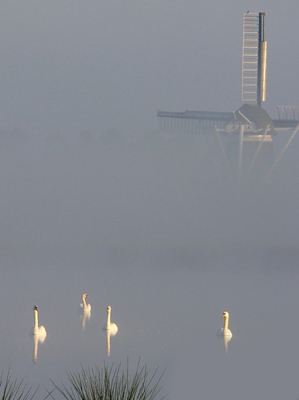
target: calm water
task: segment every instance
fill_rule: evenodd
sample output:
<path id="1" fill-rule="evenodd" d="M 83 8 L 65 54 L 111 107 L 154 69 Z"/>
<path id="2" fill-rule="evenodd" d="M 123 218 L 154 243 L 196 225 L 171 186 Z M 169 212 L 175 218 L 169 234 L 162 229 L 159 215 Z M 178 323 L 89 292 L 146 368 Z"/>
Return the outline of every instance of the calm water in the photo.
<path id="1" fill-rule="evenodd" d="M 298 317 L 299 285 L 298 253 L 285 249 L 231 249 L 197 250 L 188 248 L 178 251 L 174 249 L 153 249 L 150 258 L 148 253 L 136 256 L 123 250 L 111 255 L 113 266 L 105 256 L 93 257 L 68 256 L 58 257 L 22 254 L 12 259 L 2 259 L 1 268 L 4 277 L 1 287 L 1 331 L 0 340 L 2 367 L 5 371 L 9 366 L 14 377 L 24 377 L 28 385 L 41 385 L 40 396 L 45 388 L 52 389 L 51 379 L 57 383 L 66 382 L 66 371 L 78 372 L 81 366 L 103 366 L 104 361 L 117 364 L 121 361 L 125 365 L 128 356 L 133 370 L 139 357 L 152 371 L 158 366 L 166 370 L 162 386 L 171 399 L 192 398 L 214 399 L 220 395 L 225 399 L 240 399 L 261 398 L 266 399 L 299 398 L 298 367 L 299 354 L 298 341 L 299 322 Z M 40 309 L 40 321 L 47 329 L 47 339 L 36 348 L 29 332 L 33 324 L 32 306 L 37 303 Z M 106 307 L 109 303 L 112 307 L 112 319 L 119 327 L 118 335 L 110 338 L 110 357 L 107 356 L 106 334 L 102 330 L 106 317 Z M 223 340 L 215 335 L 222 324 L 221 313 L 227 309 L 230 313 L 230 327 L 234 334 L 225 353 Z M 77 310 L 82 292 L 88 292 L 92 306 L 91 316 L 84 328 Z"/>
<path id="2" fill-rule="evenodd" d="M 0 294 L 0 333 L 1 365 L 4 371 L 10 368 L 13 377 L 24 378 L 28 385 L 40 386 L 40 397 L 53 387 L 51 381 L 67 383 L 66 371 L 77 373 L 81 368 L 121 362 L 125 366 L 128 358 L 133 372 L 139 359 L 153 371 L 158 365 L 161 372 L 166 368 L 163 380 L 163 393 L 169 393 L 169 399 L 214 399 L 220 396 L 224 399 L 299 399 L 298 362 L 299 255 L 297 248 L 299 233 L 299 183 L 297 173 L 299 140 L 290 148 L 273 177 L 267 181 L 258 173 L 237 191 L 227 173 L 218 144 L 199 136 L 168 138 L 152 135 L 135 142 L 127 142 L 120 138 L 68 137 L 35 135 L 12 139 L 1 139 L 0 156 L 0 244 L 1 289 Z M 39 307 L 40 323 L 48 330 L 44 343 L 35 343 L 29 332 L 33 325 L 33 307 L 36 303 Z M 221 315 L 224 310 L 230 311 L 230 325 L 233 335 L 226 353 L 223 341 L 215 334 L 223 323 Z M 108 304 L 112 307 L 112 319 L 119 327 L 117 335 L 110 338 L 110 356 L 107 355 L 107 337 L 103 329 Z M 92 307 L 90 319 L 83 322 L 77 310 L 84 292 L 89 294 Z M 278 154 L 286 140 L 279 135 L 273 155 Z"/>

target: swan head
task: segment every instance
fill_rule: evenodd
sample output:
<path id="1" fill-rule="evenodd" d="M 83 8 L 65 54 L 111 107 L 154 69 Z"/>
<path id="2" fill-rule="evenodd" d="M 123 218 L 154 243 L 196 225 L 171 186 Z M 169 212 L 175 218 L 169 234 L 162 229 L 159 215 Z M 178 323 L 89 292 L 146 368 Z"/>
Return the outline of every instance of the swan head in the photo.
<path id="1" fill-rule="evenodd" d="M 38 313 L 38 307 L 39 306 L 35 305 L 34 304 L 33 311 L 37 311 Z"/>
<path id="2" fill-rule="evenodd" d="M 82 298 L 89 298 L 89 295 L 85 293 L 82 295 Z"/>
<path id="3" fill-rule="evenodd" d="M 229 317 L 229 313 L 226 311 L 224 311 L 221 316 L 221 317 L 225 318 L 223 317 Z"/>
<path id="4" fill-rule="evenodd" d="M 108 306 L 107 309 L 107 313 L 111 312 L 111 306 Z"/>

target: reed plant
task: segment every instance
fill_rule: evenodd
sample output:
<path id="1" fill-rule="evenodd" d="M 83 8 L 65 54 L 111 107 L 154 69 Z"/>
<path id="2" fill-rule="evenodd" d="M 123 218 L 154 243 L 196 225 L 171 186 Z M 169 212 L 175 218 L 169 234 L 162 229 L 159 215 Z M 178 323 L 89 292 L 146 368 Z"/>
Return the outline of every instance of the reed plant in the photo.
<path id="1" fill-rule="evenodd" d="M 161 380 L 165 370 L 158 377 L 158 368 L 151 374 L 146 365 L 141 367 L 139 359 L 135 372 L 130 376 L 128 361 L 126 369 L 122 369 L 120 364 L 115 367 L 113 365 L 109 368 L 105 363 L 103 369 L 96 366 L 92 368 L 85 368 L 81 365 L 81 370 L 78 374 L 66 373 L 70 384 L 69 390 L 65 385 L 59 386 L 52 382 L 55 387 L 66 400 L 156 400 L 161 390 Z M 165 399 L 165 396 L 159 399 Z"/>
<path id="2" fill-rule="evenodd" d="M 0 400 L 32 400 L 35 396 L 38 389 L 34 390 L 30 387 L 29 389 L 22 378 L 22 380 L 16 380 L 18 379 L 13 380 L 10 373 L 9 369 L 5 377 L 2 370 L 0 377 Z"/>

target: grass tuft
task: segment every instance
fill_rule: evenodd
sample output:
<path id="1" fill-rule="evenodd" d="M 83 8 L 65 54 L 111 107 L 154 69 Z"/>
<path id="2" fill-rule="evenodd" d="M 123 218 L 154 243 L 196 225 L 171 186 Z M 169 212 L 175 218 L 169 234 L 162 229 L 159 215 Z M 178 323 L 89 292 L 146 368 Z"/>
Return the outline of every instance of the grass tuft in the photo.
<path id="1" fill-rule="evenodd" d="M 129 365 L 128 360 L 126 369 L 121 369 L 121 364 L 115 367 L 113 365 L 109 368 L 105 363 L 103 369 L 96 366 L 92 368 L 85 368 L 81 366 L 81 370 L 78 374 L 67 373 L 68 379 L 71 385 L 68 389 L 64 384 L 60 387 L 52 382 L 55 387 L 66 400 L 156 400 L 161 390 L 161 380 L 165 371 L 159 376 L 157 376 L 158 368 L 151 375 L 146 365 L 141 367 L 139 359 L 135 373 L 131 376 L 129 373 Z M 166 399 L 164 395 L 160 400 Z"/>
<path id="2" fill-rule="evenodd" d="M 6 377 L 7 378 L 3 377 L 3 371 L 1 372 L 0 379 L 0 400 L 32 400 L 36 394 L 38 387 L 34 392 L 32 388 L 27 388 L 27 386 L 24 382 L 23 379 L 19 381 L 17 379 L 12 381 L 10 370 L 8 370 Z"/>

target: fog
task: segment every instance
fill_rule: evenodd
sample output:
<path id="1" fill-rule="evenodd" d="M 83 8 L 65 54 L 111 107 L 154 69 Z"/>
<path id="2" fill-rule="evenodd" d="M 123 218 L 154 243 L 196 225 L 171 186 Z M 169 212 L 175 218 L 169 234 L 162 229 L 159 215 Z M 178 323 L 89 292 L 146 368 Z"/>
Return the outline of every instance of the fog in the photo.
<path id="1" fill-rule="evenodd" d="M 80 130 L 103 131 L 114 128 L 127 133 L 138 133 L 156 128 L 156 109 L 174 111 L 201 110 L 233 111 L 239 108 L 241 99 L 242 20 L 244 12 L 248 10 L 252 12 L 266 11 L 266 39 L 268 43 L 268 63 L 267 100 L 265 107 L 272 117 L 277 117 L 277 105 L 298 105 L 296 86 L 298 55 L 294 50 L 292 38 L 297 37 L 297 14 L 299 5 L 297 1 L 289 1 L 285 4 L 275 1 L 243 1 L 230 0 L 225 3 L 213 0 L 207 3 L 177 0 L 173 1 L 139 0 L 126 2 L 116 1 L 75 1 L 63 4 L 57 0 L 41 3 L 32 1 L 17 5 L 9 1 L 2 1 L 0 6 L 1 14 L 1 121 L 2 127 L 73 133 Z"/>
<path id="2" fill-rule="evenodd" d="M 257 1 L 241 2 L 153 1 L 117 1 L 27 2 L 23 5 L 8 1 L 0 2 L 1 44 L 0 209 L 0 267 L 3 274 L 1 289 L 1 349 L 4 359 L 3 370 L 11 366 L 14 375 L 44 388 L 51 380 L 66 380 L 65 370 L 78 370 L 81 365 L 102 365 L 103 358 L 117 364 L 130 356 L 134 364 L 139 357 L 152 368 L 166 367 L 163 392 L 171 392 L 170 399 L 182 398 L 186 389 L 190 398 L 198 398 L 199 387 L 204 398 L 214 398 L 225 391 L 230 399 L 249 398 L 249 384 L 257 398 L 281 398 L 287 394 L 293 397 L 299 393 L 296 376 L 296 315 L 298 271 L 299 200 L 298 163 L 299 137 L 295 137 L 273 171 L 268 173 L 293 131 L 279 132 L 266 153 L 262 152 L 253 168 L 248 171 L 254 151 L 244 144 L 242 170 L 237 162 L 238 143 L 223 142 L 229 162 L 228 166 L 215 133 L 197 135 L 184 133 L 166 134 L 158 131 L 157 109 L 172 111 L 197 110 L 234 111 L 241 106 L 242 13 L 267 11 L 266 38 L 268 42 L 268 85 L 265 109 L 276 119 L 277 105 L 297 105 L 298 55 L 293 45 L 297 27 L 298 2 Z M 33 364 L 34 344 L 28 335 L 32 322 L 32 305 L 40 305 L 41 320 L 48 332 L 45 343 L 40 344 L 37 362 Z M 221 313 L 228 308 L 234 335 L 227 355 L 215 334 L 222 322 Z M 109 303 L 120 330 L 111 341 L 111 357 L 106 356 L 106 338 L 102 330 Z M 76 311 L 82 292 L 89 292 L 93 314 L 84 331 Z M 283 324 L 283 335 L 275 338 L 277 311 Z M 274 384 L 286 372 L 280 388 Z"/>
<path id="3" fill-rule="evenodd" d="M 253 12 L 267 11 L 266 38 L 268 42 L 268 73 L 266 110 L 275 119 L 277 105 L 297 105 L 297 94 L 295 82 L 297 78 L 296 57 L 290 37 L 295 37 L 297 2 L 279 3 L 271 1 L 241 3 L 236 1 L 206 3 L 174 1 L 90 2 L 75 1 L 70 4 L 54 1 L 43 4 L 28 2 L 24 5 L 1 1 L 2 44 L 1 49 L 1 130 L 4 142 L 8 136 L 23 136 L 22 143 L 2 143 L 2 243 L 19 243 L 52 246 L 59 244 L 88 243 L 132 244 L 136 242 L 198 244 L 198 240 L 205 242 L 226 241 L 231 234 L 233 243 L 242 234 L 241 241 L 256 238 L 265 242 L 286 240 L 286 236 L 276 233 L 286 226 L 288 241 L 297 233 L 296 201 L 298 187 L 295 176 L 297 147 L 294 141 L 279 166 L 282 170 L 279 183 L 272 184 L 271 192 L 263 182 L 261 187 L 243 187 L 242 203 L 247 205 L 237 212 L 233 206 L 238 192 L 224 178 L 225 165 L 219 161 L 222 156 L 215 138 L 162 138 L 157 135 L 156 109 L 173 111 L 194 110 L 235 111 L 241 104 L 241 88 L 242 16 L 248 9 Z M 275 143 L 276 155 L 287 138 L 287 134 L 280 134 Z M 234 225 L 241 218 L 247 224 L 246 229 Z M 21 135 L 11 135 L 12 131 Z"/>
<path id="4" fill-rule="evenodd" d="M 227 173 L 225 162 L 215 135 L 209 136 L 148 134 L 132 142 L 119 134 L 111 133 L 96 137 L 83 133 L 73 137 L 49 135 L 3 134 L 1 138 L 1 238 L 2 248 L 8 251 L 20 249 L 62 249 L 74 250 L 83 247 L 95 250 L 129 246 L 141 250 L 151 246 L 160 247 L 211 245 L 227 243 L 262 245 L 296 245 L 298 232 L 298 214 L 297 210 L 298 188 L 295 167 L 298 141 L 295 137 L 269 179 L 266 174 L 291 133 L 284 133 L 282 137 L 274 139 L 273 157 L 258 165 L 258 177 L 252 174 L 254 179 L 249 180 L 246 175 L 248 164 L 243 166 L 243 179 L 239 186 L 236 172 L 238 165 L 231 163 L 231 174 Z M 247 153 L 244 145 L 244 160 Z"/>
<path id="5" fill-rule="evenodd" d="M 84 132 L 75 136 L 24 134 L 15 131 L 11 136 L 1 135 L 1 256 L 0 265 L 3 276 L 1 290 L 1 341 L 4 371 L 10 367 L 14 377 L 23 378 L 31 386 L 40 385 L 39 396 L 54 388 L 51 381 L 67 384 L 66 371 L 77 372 L 84 366 L 125 363 L 128 356 L 133 371 L 139 357 L 152 371 L 158 366 L 166 371 L 162 381 L 163 392 L 173 399 L 182 398 L 183 393 L 194 399 L 200 393 L 211 400 L 225 391 L 230 399 L 247 398 L 263 393 L 265 399 L 281 398 L 282 394 L 291 398 L 299 393 L 297 382 L 297 330 L 296 305 L 298 301 L 298 186 L 296 174 L 298 139 L 294 140 L 269 179 L 265 174 L 271 165 L 263 158 L 252 176 L 246 175 L 244 151 L 244 172 L 238 184 L 235 163 L 228 174 L 216 136 L 145 134 L 138 139 L 130 140 L 117 132 L 96 136 Z M 37 303 L 40 308 L 40 320 L 47 330 L 46 342 L 36 344 L 28 334 L 32 324 L 32 306 Z M 224 309 L 230 310 L 233 337 L 226 355 L 221 341 L 216 336 Z M 111 338 L 111 356 L 106 355 L 106 338 L 102 328 L 105 322 L 105 311 L 108 304 L 112 304 L 113 318 L 120 328 L 116 336 Z M 82 292 L 89 292 L 92 313 L 85 326 L 76 312 Z M 274 140 L 273 160 L 277 156 L 291 132 Z M 281 342 L 272 332 L 283 330 Z M 286 378 L 274 385 L 286 371 Z"/>

